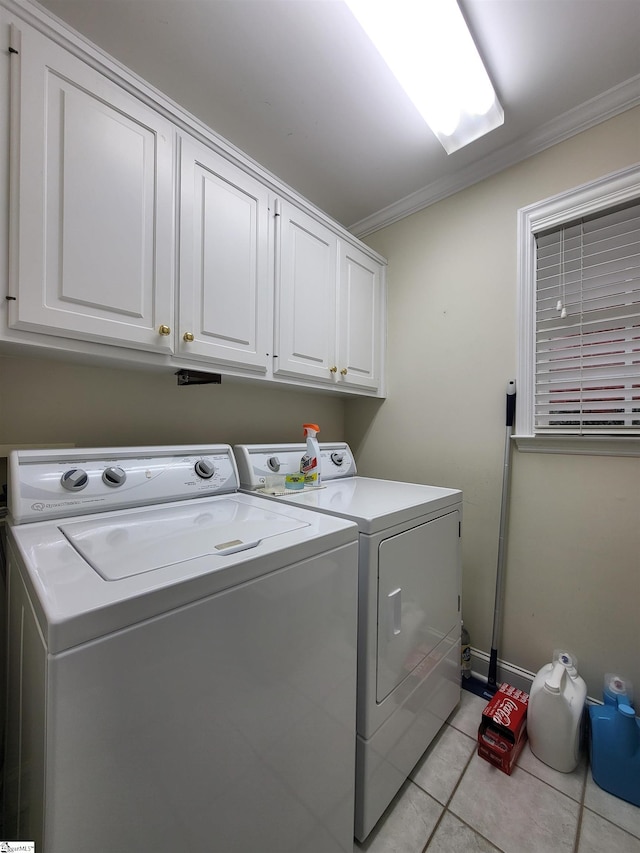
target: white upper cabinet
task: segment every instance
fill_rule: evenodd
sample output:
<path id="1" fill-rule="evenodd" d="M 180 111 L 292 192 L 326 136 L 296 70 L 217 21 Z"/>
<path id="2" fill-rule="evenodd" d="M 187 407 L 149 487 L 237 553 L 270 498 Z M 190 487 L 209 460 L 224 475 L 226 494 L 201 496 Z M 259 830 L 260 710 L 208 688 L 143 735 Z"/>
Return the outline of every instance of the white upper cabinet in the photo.
<path id="1" fill-rule="evenodd" d="M 275 374 L 304 377 L 347 390 L 365 389 L 374 392 L 381 390 L 384 337 L 382 314 L 384 308 L 383 289 L 383 268 L 381 264 L 293 205 L 282 201 L 278 214 L 276 259 L 277 281 Z"/>
<path id="2" fill-rule="evenodd" d="M 11 280 L 9 327 L 162 352 L 172 352 L 173 278 L 173 128 L 171 123 L 98 72 L 34 30 L 26 27 L 11 32 L 16 51 L 11 60 L 12 111 Z"/>
<path id="3" fill-rule="evenodd" d="M 336 371 L 335 358 L 336 333 L 335 324 L 337 268 L 337 237 L 334 233 L 306 213 L 288 202 L 279 201 L 276 210 L 276 232 L 277 236 L 276 255 L 276 358 L 274 362 L 274 374 L 280 374 L 307 377 L 328 383 Z"/>
<path id="4" fill-rule="evenodd" d="M 270 264 L 268 191 L 258 181 L 205 146 L 185 136 L 181 142 L 180 265 L 177 353 L 185 358 L 212 359 L 217 362 L 265 373 L 270 365 L 273 291 L 272 268 Z"/>
<path id="5" fill-rule="evenodd" d="M 339 254 L 338 317 L 337 380 L 345 385 L 377 390 L 381 388 L 382 376 L 382 363 L 384 347 L 383 302 L 383 267 L 371 257 L 352 245 L 341 240 Z"/>
<path id="6" fill-rule="evenodd" d="M 0 317 L 0 345 L 5 352 L 12 344 L 111 363 L 197 369 L 238 377 L 276 381 L 285 385 L 375 396 L 384 395 L 385 261 L 266 171 L 135 76 L 24 0 L 26 20 L 18 9 L 10 13 L 0 0 L 0 22 L 11 42 L 6 64 L 0 64 L 0 87 L 9 88 L 9 125 L 10 147 L 8 163 L 0 158 L 0 185 L 9 187 L 8 226 L 0 226 L 0 256 L 8 244 L 9 282 L 0 281 L 7 310 Z"/>

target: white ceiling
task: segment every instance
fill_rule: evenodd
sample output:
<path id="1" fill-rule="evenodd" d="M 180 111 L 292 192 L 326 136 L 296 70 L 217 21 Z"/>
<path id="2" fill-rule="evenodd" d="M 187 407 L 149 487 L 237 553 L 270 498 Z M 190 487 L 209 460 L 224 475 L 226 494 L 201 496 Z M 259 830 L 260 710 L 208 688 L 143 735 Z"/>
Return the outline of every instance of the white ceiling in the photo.
<path id="1" fill-rule="evenodd" d="M 557 141 L 640 102 L 640 0 L 458 0 L 504 107 L 505 125 L 450 156 L 445 153 L 340 0 L 40 0 L 43 5 L 160 90 L 355 233 L 363 234 L 509 165 Z"/>

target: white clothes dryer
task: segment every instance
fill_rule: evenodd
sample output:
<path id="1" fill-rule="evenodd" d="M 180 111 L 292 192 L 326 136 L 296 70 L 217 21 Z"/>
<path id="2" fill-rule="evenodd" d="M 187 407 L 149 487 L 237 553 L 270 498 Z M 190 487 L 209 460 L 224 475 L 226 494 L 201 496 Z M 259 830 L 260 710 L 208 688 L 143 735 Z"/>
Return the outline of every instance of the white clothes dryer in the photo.
<path id="1" fill-rule="evenodd" d="M 257 850 L 299 853 L 352 853 L 356 682 L 357 529 L 354 523 L 238 493 L 237 467 L 229 445 L 12 452 L 10 457 L 9 592 L 9 711 L 4 793 L 4 838 L 35 841 L 37 851 L 101 853 L 108 849 L 168 853 L 178 851 L 240 853 Z"/>
<path id="2" fill-rule="evenodd" d="M 458 490 L 357 476 L 353 454 L 346 443 L 320 443 L 322 486 L 301 491 L 265 488 L 268 475 L 298 472 L 305 444 L 235 446 L 242 489 L 279 501 L 357 522 L 359 529 L 359 617 L 355 836 L 362 841 L 368 835 L 460 699 L 461 551 L 462 492 Z"/>

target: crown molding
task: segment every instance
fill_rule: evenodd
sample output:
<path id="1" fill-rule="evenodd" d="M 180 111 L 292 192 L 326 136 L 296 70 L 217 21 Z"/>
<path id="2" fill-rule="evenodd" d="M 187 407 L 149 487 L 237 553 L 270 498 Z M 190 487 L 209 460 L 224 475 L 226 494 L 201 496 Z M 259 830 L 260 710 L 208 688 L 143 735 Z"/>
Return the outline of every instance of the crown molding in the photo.
<path id="1" fill-rule="evenodd" d="M 357 237 L 361 238 L 396 222 L 504 170 L 522 161 L 634 107 L 640 105 L 640 74 L 591 99 L 537 129 L 535 133 L 525 136 L 449 176 L 437 180 L 411 194 L 350 226 L 349 231 Z"/>

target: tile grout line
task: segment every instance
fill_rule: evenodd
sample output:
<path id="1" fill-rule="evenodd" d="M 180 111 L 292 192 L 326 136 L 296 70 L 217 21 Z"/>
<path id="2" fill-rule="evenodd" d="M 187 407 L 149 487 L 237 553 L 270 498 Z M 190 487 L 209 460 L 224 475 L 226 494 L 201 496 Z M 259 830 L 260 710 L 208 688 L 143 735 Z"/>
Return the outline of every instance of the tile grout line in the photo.
<path id="1" fill-rule="evenodd" d="M 580 805 L 582 799 L 576 799 L 550 782 L 542 778 L 516 762 L 514 769 L 516 768 L 526 774 L 530 777 L 545 785 L 555 792 L 561 795 L 572 802 L 576 803 Z M 584 791 L 585 783 L 583 783 L 583 792 L 582 797 L 584 797 Z"/>
<path id="2" fill-rule="evenodd" d="M 436 830 L 446 813 L 448 812 L 476 835 L 484 840 L 493 848 L 500 853 L 506 853 L 503 849 L 480 832 L 463 818 L 454 812 L 450 811 L 449 806 L 471 762 L 477 753 L 477 738 L 470 735 L 462 729 L 460 729 L 450 723 L 450 726 L 460 733 L 471 739 L 474 743 L 474 748 L 461 774 L 444 808 L 437 825 L 430 837 L 427 844 L 422 853 L 427 853 L 428 846 L 431 842 Z"/>
<path id="3" fill-rule="evenodd" d="M 640 840 L 640 837 L 624 827 L 585 805 L 583 810 L 590 812 L 590 813 L 631 838 L 635 840 Z"/>
<path id="4" fill-rule="evenodd" d="M 556 793 L 579 805 L 578 818 L 576 828 L 576 840 L 572 853 L 578 853 L 579 830 L 581 826 L 583 804 L 586 793 L 586 781 L 589 764 L 587 763 L 583 780 L 581 798 L 577 800 L 547 781 L 541 778 L 516 762 L 514 768 L 519 770 L 538 782 L 542 783 Z M 473 832 L 493 846 L 497 850 L 502 850 L 498 846 L 461 817 L 449 810 L 449 806 L 477 750 L 475 747 L 466 763 L 435 827 L 430 836 L 422 853 L 427 853 L 428 848 L 447 810 Z M 446 723 L 453 729 L 475 741 L 469 734 L 451 723 Z"/>
<path id="5" fill-rule="evenodd" d="M 443 809 L 434 828 L 430 834 L 422 853 L 428 853 L 428 849 L 442 821 L 447 813 L 451 814 L 454 818 L 458 820 L 475 834 L 480 837 L 492 846 L 495 850 L 503 852 L 500 848 L 462 818 L 449 810 L 449 806 L 457 791 L 468 768 L 476 753 L 476 744 L 459 776 L 457 781 L 444 805 Z M 473 740 L 466 732 L 456 729 L 460 733 Z M 414 782 L 425 793 L 430 796 L 421 786 Z"/>
<path id="6" fill-rule="evenodd" d="M 476 828 L 459 815 L 450 811 L 448 807 L 456 792 L 469 765 L 476 754 L 476 750 L 474 749 L 456 785 L 438 822 L 438 826 L 447 811 L 467 827 L 475 834 L 480 837 L 488 843 L 497 851 L 501 853 L 507 853 L 503 848 L 499 847 L 497 843 L 488 838 L 484 835 Z M 586 792 L 586 772 L 583 781 L 583 789 L 580 801 L 574 799 L 564 792 L 532 773 L 530 771 L 516 763 L 514 769 L 518 769 L 531 778 L 545 785 L 557 794 L 561 795 L 570 801 L 578 804 L 580 808 L 577 827 L 581 824 L 582 806 Z M 577 846 L 574 846 L 573 853 L 578 853 Z M 428 853 L 426 846 L 421 853 Z M 429 843 L 432 841 L 433 832 L 429 839 Z"/>
<path id="7" fill-rule="evenodd" d="M 464 776 L 473 757 L 475 750 L 474 750 L 467 760 L 450 794 L 445 803 L 441 813 L 423 849 L 422 853 L 426 853 L 427 850 L 445 815 L 448 811 L 448 807 L 456 792 Z"/>
<path id="8" fill-rule="evenodd" d="M 584 780 L 583 795 L 581 804 L 580 823 L 580 828 L 582 825 L 582 819 L 585 810 L 596 816 L 610 825 L 630 836 L 632 839 L 640 839 L 640 835 L 635 834 L 618 823 L 593 809 L 585 805 L 588 782 L 591 766 L 589 758 L 590 754 L 590 749 L 587 758 L 586 770 Z M 574 853 L 578 853 L 578 846 L 577 843 Z M 594 785 L 598 786 L 594 778 Z"/>
<path id="9" fill-rule="evenodd" d="M 423 849 L 422 853 L 427 853 L 430 844 L 446 813 L 448 812 L 466 826 L 475 834 L 482 838 L 497 850 L 502 850 L 495 843 L 481 833 L 461 816 L 450 811 L 449 806 L 467 770 L 477 751 L 476 744 L 463 769 L 446 803 L 440 816 Z M 577 837 L 579 837 L 579 827 L 581 826 L 582 808 L 586 792 L 586 775 L 588 771 L 588 763 L 583 778 L 582 791 L 580 800 L 576 800 L 568 794 L 516 763 L 515 767 L 536 781 L 542 783 L 556 793 L 579 805 L 578 821 L 576 828 Z M 473 741 L 474 739 L 466 732 L 451 725 L 447 724 L 466 737 Z M 432 796 L 416 782 L 412 780 L 425 794 Z M 577 853 L 577 839 L 572 852 Z"/>
<path id="10" fill-rule="evenodd" d="M 574 848 L 574 853 L 578 853 L 579 849 L 582 829 L 582 824 L 585 805 L 584 804 L 586 796 L 587 779 L 589 768 L 589 761 L 587 757 L 584 775 L 583 776 L 582 795 L 579 804 L 579 809 Z"/>
<path id="11" fill-rule="evenodd" d="M 410 780 L 422 791 L 441 805 L 443 805 L 442 811 L 421 852 L 426 853 L 426 852 L 438 829 L 448 809 L 448 805 L 457 789 L 473 755 L 473 751 L 471 755 L 467 760 L 449 797 L 444 805 L 427 791 L 417 782 L 413 779 Z M 446 721 L 445 725 L 459 732 L 460 731 Z"/>
<path id="12" fill-rule="evenodd" d="M 600 818 L 613 827 L 623 832 L 631 838 L 636 839 L 640 837 L 609 818 L 590 808 L 585 804 L 590 766 L 587 758 L 583 776 L 581 794 L 576 800 L 567 793 L 519 764 L 516 765 L 518 769 L 530 777 L 542 783 L 553 791 L 578 805 L 578 810 L 575 839 L 573 847 L 573 853 L 579 853 L 584 813 L 588 811 Z M 487 842 L 496 850 L 502 850 L 494 842 L 487 838 L 474 827 L 457 814 L 451 811 L 449 807 L 476 752 L 475 748 L 466 762 L 450 795 L 443 806 L 442 811 L 421 853 L 428 853 L 428 849 L 446 814 L 450 814 L 462 823 L 475 834 Z M 472 736 L 452 722 L 446 722 L 447 726 L 474 741 Z M 433 796 L 413 780 L 411 781 L 428 796 Z"/>
<path id="13" fill-rule="evenodd" d="M 451 811 L 449 807 L 455 795 L 470 764 L 477 753 L 477 738 L 470 735 L 465 731 L 456 727 L 452 724 L 448 724 L 458 732 L 473 741 L 474 747 L 447 801 L 435 828 L 431 834 L 425 847 L 422 853 L 427 853 L 428 847 L 432 840 L 438 827 L 446 814 L 448 813 L 458 820 L 472 832 L 492 846 L 495 850 L 504 853 L 502 849 L 459 815 Z"/>

